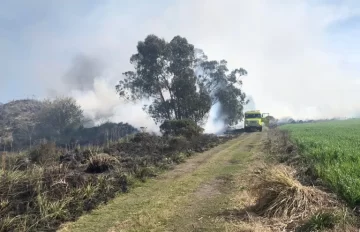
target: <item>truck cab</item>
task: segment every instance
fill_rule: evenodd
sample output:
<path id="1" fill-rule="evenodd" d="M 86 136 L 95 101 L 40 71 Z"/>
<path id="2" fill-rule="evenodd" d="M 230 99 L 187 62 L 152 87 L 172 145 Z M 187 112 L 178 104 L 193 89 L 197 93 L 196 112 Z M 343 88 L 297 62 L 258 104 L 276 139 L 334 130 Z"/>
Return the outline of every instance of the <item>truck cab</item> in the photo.
<path id="1" fill-rule="evenodd" d="M 262 114 L 259 110 L 252 110 L 254 111 L 249 111 L 245 112 L 245 122 L 244 126 L 245 132 L 253 131 L 254 130 L 258 131 L 262 131 L 263 126 L 264 122 L 264 115 L 268 113 L 266 113 Z"/>

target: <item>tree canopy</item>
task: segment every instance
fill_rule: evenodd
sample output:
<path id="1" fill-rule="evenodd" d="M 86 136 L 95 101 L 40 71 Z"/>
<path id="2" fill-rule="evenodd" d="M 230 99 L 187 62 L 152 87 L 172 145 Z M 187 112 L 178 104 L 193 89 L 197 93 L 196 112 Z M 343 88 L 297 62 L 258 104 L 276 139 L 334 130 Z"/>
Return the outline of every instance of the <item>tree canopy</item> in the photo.
<path id="1" fill-rule="evenodd" d="M 70 134 L 78 129 L 82 125 L 84 120 L 83 111 L 73 98 L 69 97 L 63 97 L 61 98 L 57 98 L 52 101 L 48 100 L 44 100 L 44 106 L 41 111 L 37 114 L 38 120 L 41 124 L 40 126 L 42 131 L 47 131 L 45 138 L 46 137 L 59 138 Z"/>
<path id="2" fill-rule="evenodd" d="M 187 39 L 180 36 L 176 36 L 169 42 L 154 35 L 148 35 L 144 41 L 139 41 L 137 47 L 137 53 L 132 55 L 129 62 L 134 65 L 134 70 L 123 73 L 125 77 L 116 85 L 116 89 L 120 97 L 132 101 L 136 101 L 142 99 L 150 99 L 152 103 L 144 106 L 144 110 L 153 118 L 156 123 L 162 123 L 166 120 L 173 120 L 190 119 L 199 124 L 203 124 L 206 120 L 212 106 L 217 103 L 220 103 L 221 108 L 219 117 L 230 125 L 238 123 L 243 117 L 243 105 L 247 103 L 245 93 L 241 90 L 242 82 L 239 77 L 247 74 L 246 70 L 242 68 L 235 69 L 229 73 L 227 66 L 227 62 L 224 60 L 219 61 L 209 60 L 203 51 L 195 48 L 192 44 L 188 43 Z"/>

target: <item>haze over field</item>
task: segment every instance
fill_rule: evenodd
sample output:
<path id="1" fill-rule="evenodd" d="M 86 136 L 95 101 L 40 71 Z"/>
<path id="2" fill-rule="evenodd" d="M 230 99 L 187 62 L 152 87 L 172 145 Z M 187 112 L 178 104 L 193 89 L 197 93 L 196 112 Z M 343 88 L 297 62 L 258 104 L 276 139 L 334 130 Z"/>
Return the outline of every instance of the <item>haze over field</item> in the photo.
<path id="1" fill-rule="evenodd" d="M 137 42 L 152 33 L 169 40 L 176 35 L 184 36 L 198 48 L 203 49 L 210 59 L 227 59 L 230 68 L 244 67 L 250 74 L 243 78 L 245 92 L 253 97 L 254 103 L 246 108 L 257 108 L 278 118 L 289 116 L 298 119 L 332 117 L 354 117 L 360 115 L 360 85 L 359 70 L 354 69 L 360 62 L 360 48 L 355 41 L 359 33 L 360 2 L 356 1 L 316 1 L 310 0 L 276 1 L 256 0 L 252 1 L 226 0 L 222 1 L 208 0 L 148 1 L 144 0 L 135 2 L 106 0 L 102 1 L 63 1 L 59 2 L 40 0 L 28 2 L 16 0 L 3 2 L 0 11 L 0 67 L 2 71 L 0 89 L 0 102 L 36 95 L 39 98 L 58 94 L 74 96 L 84 109 L 86 114 L 96 120 L 124 121 L 139 127 L 146 126 L 150 129 L 157 129 L 152 120 L 141 109 L 142 103 L 137 105 L 125 104 L 115 92 L 115 86 L 122 77 L 121 73 L 132 69 L 129 59 L 136 50 Z M 218 125 L 211 123 L 206 126 L 207 131 L 213 132 Z"/>

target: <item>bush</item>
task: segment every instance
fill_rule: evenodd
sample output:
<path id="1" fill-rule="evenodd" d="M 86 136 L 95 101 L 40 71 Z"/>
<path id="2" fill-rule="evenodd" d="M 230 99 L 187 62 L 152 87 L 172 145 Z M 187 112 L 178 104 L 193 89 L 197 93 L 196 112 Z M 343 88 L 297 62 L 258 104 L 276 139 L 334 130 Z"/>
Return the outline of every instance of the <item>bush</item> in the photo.
<path id="1" fill-rule="evenodd" d="M 197 125 L 194 121 L 187 119 L 183 119 L 181 120 L 167 120 L 160 126 L 160 130 L 163 135 L 166 136 L 183 136 L 189 139 L 195 136 L 199 136 L 204 130 L 204 129 Z"/>
<path id="2" fill-rule="evenodd" d="M 179 164 L 185 162 L 186 156 L 187 158 L 186 154 L 182 153 L 181 153 L 174 155 L 173 160 L 176 164 Z"/>
<path id="3" fill-rule="evenodd" d="M 29 154 L 29 158 L 31 162 L 39 164 L 43 164 L 54 161 L 59 157 L 60 157 L 60 154 L 59 154 L 55 143 L 44 143 L 46 144 L 41 144 L 32 150 L 31 150 Z"/>
<path id="4" fill-rule="evenodd" d="M 118 163 L 118 160 L 116 158 L 105 153 L 100 153 L 102 154 L 93 155 L 95 156 L 90 157 L 88 166 L 86 170 L 86 172 L 91 173 L 101 173 L 113 168 L 114 166 L 114 164 Z"/>
<path id="5" fill-rule="evenodd" d="M 190 143 L 185 137 L 181 136 L 176 136 L 178 137 L 172 137 L 169 141 L 169 146 L 173 149 L 179 151 L 185 151 L 189 149 L 190 145 Z"/>
<path id="6" fill-rule="evenodd" d="M 141 167 L 136 170 L 135 176 L 143 182 L 145 182 L 148 177 L 155 177 L 156 175 L 154 167 Z"/>
<path id="7" fill-rule="evenodd" d="M 191 141 L 192 146 L 195 152 L 202 152 L 207 150 L 219 144 L 220 143 L 220 139 L 216 135 L 210 134 L 203 134 L 200 136 L 194 137 Z"/>

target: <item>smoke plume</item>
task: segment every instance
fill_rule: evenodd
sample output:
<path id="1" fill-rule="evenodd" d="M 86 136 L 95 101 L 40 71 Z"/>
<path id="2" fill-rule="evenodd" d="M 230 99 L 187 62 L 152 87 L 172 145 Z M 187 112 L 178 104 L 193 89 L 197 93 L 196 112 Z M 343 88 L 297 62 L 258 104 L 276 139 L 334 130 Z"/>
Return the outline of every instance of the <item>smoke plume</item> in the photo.
<path id="1" fill-rule="evenodd" d="M 290 117 L 298 119 L 344 117 L 357 117 L 360 112 L 360 86 L 359 75 L 360 47 L 357 40 L 359 33 L 358 17 L 360 13 L 360 3 L 356 1 L 328 1 L 294 0 L 290 1 L 244 0 L 206 0 L 193 1 L 189 0 L 161 2 L 159 5 L 149 1 L 138 1 L 125 4 L 121 1 L 105 0 L 92 5 L 82 0 L 73 5 L 39 0 L 30 7 L 13 3 L 11 8 L 4 3 L 0 10 L 11 22 L 18 20 L 16 25 L 8 25 L 6 32 L 11 35 L 1 37 L 0 46 L 4 54 L 2 62 L 5 72 L 1 80 L 6 89 L 0 93 L 6 99 L 12 99 L 16 91 L 6 91 L 12 87 L 26 94 L 47 95 L 40 90 L 52 88 L 63 94 L 74 95 L 84 108 L 86 113 L 95 120 L 104 117 L 110 120 L 117 120 L 151 128 L 157 128 L 141 109 L 142 103 L 132 105 L 119 99 L 114 89 L 116 84 L 122 77 L 121 73 L 132 69 L 129 59 L 136 51 L 137 42 L 144 39 L 148 34 L 155 34 L 169 41 L 176 35 L 185 36 L 188 41 L 204 51 L 210 59 L 227 59 L 229 69 L 242 67 L 248 71 L 248 75 L 243 79 L 244 92 L 256 101 L 256 108 L 277 118 Z M 23 17 L 17 19 L 12 15 L 35 15 L 30 19 Z M 75 61 L 68 63 L 78 54 L 87 54 Z"/>
<path id="2" fill-rule="evenodd" d="M 136 104 L 128 102 L 119 98 L 119 95 L 116 93 L 115 86 L 122 75 L 113 75 L 104 62 L 99 59 L 81 54 L 75 57 L 68 70 L 63 77 L 63 83 L 68 89 L 68 95 L 74 97 L 81 106 L 84 111 L 85 117 L 92 121 L 89 125 L 98 125 L 107 121 L 114 122 L 121 122 L 128 123 L 138 128 L 142 127 L 146 127 L 149 132 L 158 132 L 158 128 L 150 117 L 144 113 L 141 107 L 146 101 L 140 102 Z"/>
<path id="3" fill-rule="evenodd" d="M 221 111 L 221 105 L 218 101 L 216 104 L 214 104 L 210 110 L 207 122 L 204 127 L 205 131 L 204 132 L 206 133 L 210 133 L 219 134 L 225 131 L 227 126 L 221 116 L 223 115 Z"/>
<path id="4" fill-rule="evenodd" d="M 75 57 L 69 69 L 63 78 L 63 82 L 66 86 L 68 88 L 75 90 L 85 91 L 94 89 L 94 83 L 95 79 L 101 77 L 104 71 L 104 64 L 98 59 L 84 55 L 85 54 L 80 54 Z"/>

